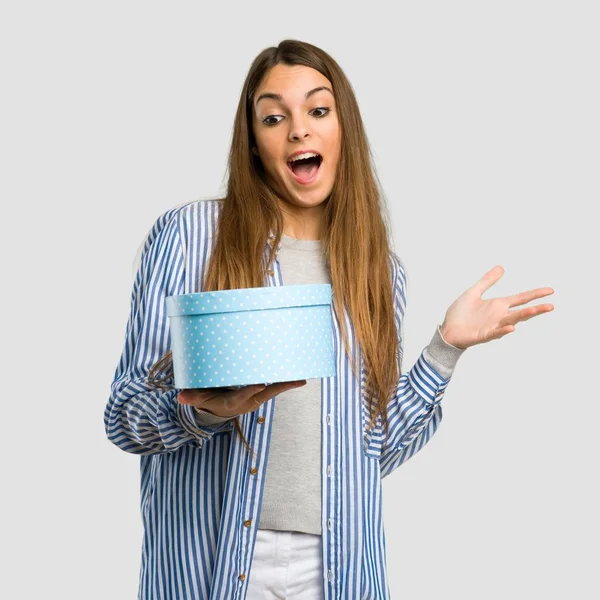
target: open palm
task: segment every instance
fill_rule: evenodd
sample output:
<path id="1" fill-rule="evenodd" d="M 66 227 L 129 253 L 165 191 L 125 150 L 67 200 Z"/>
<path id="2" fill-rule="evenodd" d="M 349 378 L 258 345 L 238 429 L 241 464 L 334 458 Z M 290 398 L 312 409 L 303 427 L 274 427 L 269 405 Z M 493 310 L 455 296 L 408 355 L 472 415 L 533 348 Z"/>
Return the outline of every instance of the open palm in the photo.
<path id="1" fill-rule="evenodd" d="M 504 269 L 498 265 L 489 271 L 473 286 L 467 290 L 453 302 L 447 311 L 440 330 L 443 337 L 446 342 L 458 348 L 464 349 L 474 345 L 491 341 L 514 331 L 516 323 L 527 320 L 554 309 L 553 304 L 543 304 L 512 311 L 508 309 L 529 303 L 539 298 L 553 294 L 554 290 L 549 287 L 539 288 L 505 297 L 483 300 L 481 296 L 504 275 Z"/>

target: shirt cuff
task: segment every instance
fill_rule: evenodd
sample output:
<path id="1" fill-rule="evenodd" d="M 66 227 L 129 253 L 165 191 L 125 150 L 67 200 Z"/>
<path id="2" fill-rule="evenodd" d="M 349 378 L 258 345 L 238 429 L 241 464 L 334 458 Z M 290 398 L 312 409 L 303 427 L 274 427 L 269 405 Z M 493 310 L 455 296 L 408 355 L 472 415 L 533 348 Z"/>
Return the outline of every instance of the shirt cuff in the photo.
<path id="1" fill-rule="evenodd" d="M 458 348 L 446 342 L 442 336 L 439 324 L 429 344 L 424 350 L 425 358 L 428 363 L 442 375 L 445 379 L 449 379 L 452 375 L 459 359 L 466 349 Z"/>
<path id="2" fill-rule="evenodd" d="M 200 409 L 194 407 L 194 411 L 197 422 L 202 426 L 212 426 L 219 425 L 228 421 L 234 417 L 221 417 L 213 414 L 207 411 Z"/>

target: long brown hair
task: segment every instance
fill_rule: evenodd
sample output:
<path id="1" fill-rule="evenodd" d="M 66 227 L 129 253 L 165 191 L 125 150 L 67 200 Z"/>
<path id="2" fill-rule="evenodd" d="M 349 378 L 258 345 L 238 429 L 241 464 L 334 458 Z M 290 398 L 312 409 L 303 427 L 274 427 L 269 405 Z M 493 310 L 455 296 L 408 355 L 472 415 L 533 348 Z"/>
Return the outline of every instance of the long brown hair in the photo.
<path id="1" fill-rule="evenodd" d="M 383 193 L 377 177 L 359 109 L 352 87 L 339 65 L 326 52 L 309 43 L 289 39 L 263 50 L 252 63 L 243 86 L 236 113 L 228 162 L 227 190 L 220 213 L 218 228 L 205 279 L 198 290 L 207 291 L 263 287 L 267 271 L 271 268 L 283 229 L 283 221 L 275 193 L 266 176 L 260 160 L 251 150 L 255 143 L 252 125 L 254 96 L 261 82 L 271 68 L 278 64 L 308 66 L 318 71 L 332 83 L 341 131 L 341 150 L 334 184 L 325 205 L 322 244 L 332 283 L 334 309 L 341 326 L 344 348 L 351 357 L 343 312 L 346 308 L 362 352 L 366 374 L 365 390 L 369 399 L 370 420 L 367 430 L 382 416 L 386 436 L 388 432 L 387 402 L 395 391 L 401 370 L 401 360 L 394 317 L 394 302 L 390 266 L 390 246 L 391 230 Z M 158 388 L 173 375 L 172 354 L 170 350 L 150 368 L 148 383 Z M 266 263 L 263 255 L 270 230 L 276 236 Z M 252 451 L 242 432 L 237 416 L 234 424 L 247 450 Z M 354 360 L 351 366 L 356 378 L 359 366 Z M 162 370 L 168 374 L 162 379 L 156 377 Z"/>

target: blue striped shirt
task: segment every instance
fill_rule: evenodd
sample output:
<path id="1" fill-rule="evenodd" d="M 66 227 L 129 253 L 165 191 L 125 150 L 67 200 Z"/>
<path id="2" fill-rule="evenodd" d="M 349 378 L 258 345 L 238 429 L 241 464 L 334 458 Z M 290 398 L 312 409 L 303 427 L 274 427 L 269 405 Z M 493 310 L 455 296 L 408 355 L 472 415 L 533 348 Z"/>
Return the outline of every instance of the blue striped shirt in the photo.
<path id="1" fill-rule="evenodd" d="M 231 421 L 208 427 L 196 421 L 194 408 L 177 402 L 178 389 L 161 390 L 149 386 L 146 379 L 150 367 L 171 347 L 165 300 L 166 296 L 203 291 L 200 282 L 204 280 L 222 204 L 221 200 L 202 200 L 171 208 L 158 218 L 146 238 L 133 286 L 124 346 L 114 377 L 104 416 L 107 438 L 124 451 L 140 455 L 141 514 L 144 528 L 138 598 L 142 600 L 220 600 L 245 599 L 262 499 L 276 397 L 239 418 L 244 435 L 257 454 L 255 459 L 248 454 Z M 343 311 L 353 355 L 359 353 L 360 381 L 354 376 L 342 343 L 340 326 L 332 306 L 332 315 L 337 376 L 321 379 L 322 405 L 321 521 L 322 525 L 323 591 L 325 600 L 389 599 L 382 507 L 382 480 L 427 444 L 442 419 L 441 401 L 451 376 L 443 377 L 425 348 L 412 368 L 400 376 L 395 394 L 388 404 L 389 434 L 385 437 L 381 417 L 368 433 L 369 411 L 362 387 L 366 380 L 359 346 L 347 312 Z M 395 316 L 402 357 L 402 326 L 406 303 L 406 276 L 398 257 L 391 253 Z M 278 261 L 265 279 L 265 286 L 284 286 Z M 265 260 L 271 247 L 265 242 Z"/>

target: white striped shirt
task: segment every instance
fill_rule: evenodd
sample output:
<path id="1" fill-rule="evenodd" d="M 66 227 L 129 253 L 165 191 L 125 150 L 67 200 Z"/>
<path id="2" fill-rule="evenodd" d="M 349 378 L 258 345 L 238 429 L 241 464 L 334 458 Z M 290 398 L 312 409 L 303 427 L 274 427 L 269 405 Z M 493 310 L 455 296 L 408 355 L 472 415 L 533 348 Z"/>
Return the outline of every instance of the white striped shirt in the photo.
<path id="1" fill-rule="evenodd" d="M 124 348 L 114 376 L 104 418 L 108 439 L 124 451 L 140 455 L 141 514 L 144 528 L 138 600 L 234 600 L 245 599 L 263 491 L 276 396 L 255 411 L 239 416 L 243 434 L 258 456 L 251 458 L 230 421 L 214 426 L 200 426 L 192 407 L 177 402 L 178 389 L 159 390 L 148 385 L 146 378 L 150 367 L 171 347 L 165 297 L 201 291 L 216 231 L 222 200 L 202 200 L 171 208 L 158 218 L 146 238 L 133 287 Z M 337 377 L 321 378 L 322 408 L 321 520 L 322 526 L 323 592 L 325 600 L 389 599 L 385 537 L 382 516 L 382 480 L 422 448 L 434 434 L 442 418 L 441 401 L 461 349 L 446 345 L 446 369 L 440 353 L 434 358 L 426 347 L 412 368 L 400 376 L 395 394 L 388 404 L 389 434 L 386 438 L 380 415 L 374 428 L 365 434 L 370 415 L 363 390 L 365 375 L 361 356 L 360 382 L 355 378 L 342 344 L 340 325 L 331 305 Z M 390 258 L 393 281 L 395 320 L 402 355 L 403 320 L 406 304 L 406 275 L 398 257 L 392 251 Z M 360 350 L 347 311 L 343 311 L 353 355 Z M 284 285 L 277 260 L 264 286 Z M 265 259 L 271 247 L 265 242 Z"/>

